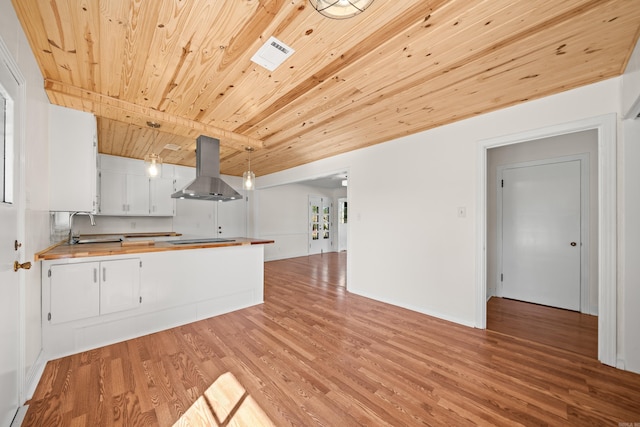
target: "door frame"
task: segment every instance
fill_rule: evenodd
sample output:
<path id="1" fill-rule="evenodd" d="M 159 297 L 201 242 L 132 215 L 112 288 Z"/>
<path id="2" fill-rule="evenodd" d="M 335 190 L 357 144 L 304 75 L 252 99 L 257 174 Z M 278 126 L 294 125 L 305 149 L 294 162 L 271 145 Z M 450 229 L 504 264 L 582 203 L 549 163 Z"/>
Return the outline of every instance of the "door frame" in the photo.
<path id="1" fill-rule="evenodd" d="M 496 200 L 497 204 L 496 217 L 496 255 L 497 266 L 496 289 L 498 296 L 502 296 L 503 283 L 500 279 L 503 264 L 502 237 L 502 209 L 503 197 L 500 185 L 504 170 L 508 169 L 537 166 L 575 161 L 580 161 L 580 241 L 581 245 L 580 262 L 580 313 L 597 314 L 592 312 L 589 299 L 590 292 L 589 267 L 589 251 L 590 247 L 589 238 L 589 153 L 578 154 L 538 160 L 501 165 L 497 167 L 496 176 Z"/>
<path id="2" fill-rule="evenodd" d="M 347 205 L 347 213 L 348 211 L 348 201 L 347 197 L 339 197 L 337 200 L 336 221 L 337 239 L 337 252 L 339 252 L 347 250 L 348 238 L 348 212 L 347 215 L 347 222 L 343 223 L 342 224 L 341 220 L 343 209 L 343 203 Z M 344 246 L 342 245 L 341 241 L 345 242 Z"/>
<path id="3" fill-rule="evenodd" d="M 617 189 L 616 138 L 617 115 L 612 113 L 581 120 L 505 136 L 478 141 L 477 150 L 477 190 L 476 243 L 476 314 L 475 323 L 477 328 L 486 329 L 486 273 L 487 269 L 486 242 L 487 228 L 486 219 L 487 197 L 487 149 L 581 131 L 596 130 L 598 135 L 598 281 L 598 358 L 602 363 L 612 366 L 617 365 L 617 223 Z"/>
<path id="4" fill-rule="evenodd" d="M 18 84 L 18 96 L 20 100 L 15 109 L 15 114 L 18 119 L 15 136 L 14 156 L 19 164 L 19 172 L 17 176 L 17 191 L 14 195 L 17 209 L 17 240 L 23 244 L 20 252 L 15 255 L 27 254 L 27 249 L 25 221 L 26 204 L 25 179 L 25 157 L 26 105 L 27 100 L 26 91 L 26 81 L 19 67 L 11 54 L 2 37 L 0 37 L 0 61 L 4 62 Z M 26 300 L 26 279 L 25 274 L 21 269 L 18 280 L 19 287 L 18 294 L 18 317 L 16 326 L 18 330 L 17 390 L 18 400 L 18 412 L 26 399 L 26 374 L 25 370 L 26 348 L 26 325 L 24 316 Z"/>

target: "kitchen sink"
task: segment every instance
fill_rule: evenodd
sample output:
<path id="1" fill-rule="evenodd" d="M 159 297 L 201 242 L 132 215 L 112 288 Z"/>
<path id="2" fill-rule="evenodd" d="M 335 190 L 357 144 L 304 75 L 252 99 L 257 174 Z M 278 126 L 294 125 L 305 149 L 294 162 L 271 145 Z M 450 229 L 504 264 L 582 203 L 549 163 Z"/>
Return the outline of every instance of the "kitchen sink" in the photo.
<path id="1" fill-rule="evenodd" d="M 122 236 L 109 236 L 109 237 L 87 238 L 83 238 L 76 240 L 74 240 L 75 244 L 83 244 L 100 243 L 104 243 L 121 242 L 124 240 Z"/>

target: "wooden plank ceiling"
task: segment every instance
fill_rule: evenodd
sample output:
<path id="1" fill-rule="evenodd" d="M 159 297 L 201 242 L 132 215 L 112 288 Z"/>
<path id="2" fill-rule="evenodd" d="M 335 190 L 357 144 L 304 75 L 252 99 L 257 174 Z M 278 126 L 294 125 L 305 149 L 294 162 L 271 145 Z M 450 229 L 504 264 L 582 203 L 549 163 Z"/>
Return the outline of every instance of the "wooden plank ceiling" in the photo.
<path id="1" fill-rule="evenodd" d="M 152 1 L 130 0 L 12 0 L 41 69 L 48 95 L 52 103 L 95 113 L 99 118 L 99 152 L 137 158 L 153 150 L 171 163 L 195 166 L 195 138 L 201 134 L 221 138 L 221 173 L 240 176 L 247 163 L 246 145 L 255 147 L 251 167 L 259 176 L 424 130 L 622 74 L 640 31 L 640 8 L 637 0 L 376 0 L 364 13 L 347 20 L 332 20 L 319 15 L 306 0 L 174 0 Z M 296 52 L 272 73 L 249 60 L 269 37 L 276 36 Z M 161 123 L 159 132 L 147 128 L 147 120 Z M 179 151 L 163 149 L 166 144 L 178 145 Z"/>

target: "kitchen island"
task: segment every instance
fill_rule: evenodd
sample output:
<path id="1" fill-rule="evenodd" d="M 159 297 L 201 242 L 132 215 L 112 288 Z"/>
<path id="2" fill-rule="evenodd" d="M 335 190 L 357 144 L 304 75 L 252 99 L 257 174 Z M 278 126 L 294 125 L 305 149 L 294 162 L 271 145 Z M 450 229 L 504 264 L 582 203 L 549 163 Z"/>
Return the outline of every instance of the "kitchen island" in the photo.
<path id="1" fill-rule="evenodd" d="M 188 239 L 181 236 L 157 237 L 129 236 L 119 241 L 69 245 L 63 241 L 35 255 L 35 259 L 42 262 L 42 299 L 43 345 L 45 357 L 48 360 L 159 331 L 258 304 L 263 302 L 264 264 L 264 245 L 274 241 L 245 238 L 231 238 L 220 241 L 209 239 Z"/>
<path id="2" fill-rule="evenodd" d="M 234 237 L 221 239 L 197 238 L 181 238 L 181 235 L 173 233 L 158 236 L 134 235 L 125 235 L 122 241 L 111 241 L 70 245 L 63 241 L 35 254 L 35 261 L 54 260 L 68 258 L 78 258 L 100 256 L 120 255 L 193 249 L 251 245 L 260 245 L 274 243 L 273 240 L 256 239 L 241 237 Z M 108 240 L 113 236 L 113 240 L 121 235 L 89 235 L 88 238 Z"/>

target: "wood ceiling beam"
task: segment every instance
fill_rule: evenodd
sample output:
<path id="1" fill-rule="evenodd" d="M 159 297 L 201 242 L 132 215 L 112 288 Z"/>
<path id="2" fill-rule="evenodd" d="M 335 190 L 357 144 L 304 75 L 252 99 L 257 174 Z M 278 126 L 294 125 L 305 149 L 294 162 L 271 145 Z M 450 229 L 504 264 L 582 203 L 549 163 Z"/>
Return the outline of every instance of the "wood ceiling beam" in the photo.
<path id="1" fill-rule="evenodd" d="M 200 135 L 206 135 L 220 139 L 220 145 L 242 151 L 248 146 L 258 149 L 263 148 L 263 142 L 258 139 L 189 119 L 146 107 L 50 79 L 45 79 L 45 88 L 52 103 L 93 113 L 97 116 L 145 127 L 147 121 L 153 121 L 161 124 L 163 131 L 190 138 L 194 138 Z"/>

